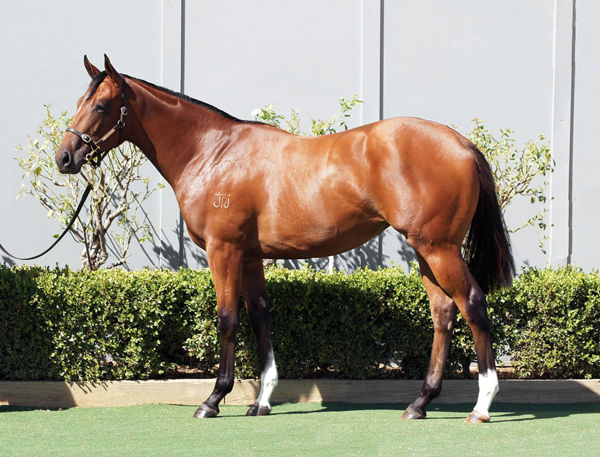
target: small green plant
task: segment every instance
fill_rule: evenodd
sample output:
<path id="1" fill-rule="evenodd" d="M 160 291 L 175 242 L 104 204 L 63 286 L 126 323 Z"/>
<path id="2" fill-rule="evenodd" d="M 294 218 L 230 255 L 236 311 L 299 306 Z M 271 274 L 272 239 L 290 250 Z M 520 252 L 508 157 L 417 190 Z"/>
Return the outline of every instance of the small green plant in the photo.
<path id="1" fill-rule="evenodd" d="M 23 172 L 24 181 L 18 196 L 30 195 L 38 199 L 48 212 L 48 217 L 54 219 L 64 226 L 70 220 L 84 188 L 90 183 L 94 186 L 88 211 L 81 215 L 69 232 L 75 240 L 85 246 L 81 253 L 82 266 L 94 270 L 105 264 L 112 255 L 115 259 L 110 268 L 125 264 L 134 235 L 140 243 L 150 238 L 150 224 L 137 214 L 143 204 L 160 185 L 153 187 L 149 178 L 142 178 L 139 172 L 147 158 L 129 143 L 124 143 L 109 153 L 99 168 L 84 167 L 78 175 L 60 174 L 55 164 L 54 153 L 61 143 L 64 132 L 72 121 L 65 111 L 56 118 L 51 112 L 50 107 L 46 105 L 44 118 L 35 139 L 29 137 L 27 145 L 17 147 L 24 155 L 16 159 Z"/>
<path id="2" fill-rule="evenodd" d="M 484 155 L 490 164 L 494 175 L 499 203 L 503 212 L 517 198 L 527 198 L 533 206 L 541 203 L 542 207 L 515 227 L 509 227 L 509 231 L 513 233 L 530 226 L 537 227 L 541 235 L 539 242 L 540 249 L 545 252 L 543 248 L 547 236 L 543 234 L 546 228 L 544 216 L 548 212 L 548 208 L 544 206 L 547 200 L 546 193 L 549 177 L 555 168 L 549 144 L 541 134 L 536 141 L 528 141 L 523 148 L 518 148 L 513 137 L 514 133 L 511 129 L 501 129 L 498 137 L 493 136 L 485 126 L 485 122 L 479 119 L 473 119 L 474 126 L 468 137 L 479 149 Z"/>
<path id="3" fill-rule="evenodd" d="M 329 120 L 317 119 L 311 119 L 311 126 L 308 131 L 302 130 L 300 114 L 298 110 L 292 108 L 289 118 L 279 114 L 274 109 L 272 104 L 259 109 L 255 110 L 251 113 L 254 119 L 259 120 L 279 128 L 283 128 L 288 131 L 295 134 L 317 136 L 335 133 L 339 131 L 348 130 L 347 119 L 351 117 L 351 111 L 357 104 L 362 102 L 355 94 L 350 100 L 341 97 L 338 101 L 340 108 L 338 113 L 332 116 Z"/>

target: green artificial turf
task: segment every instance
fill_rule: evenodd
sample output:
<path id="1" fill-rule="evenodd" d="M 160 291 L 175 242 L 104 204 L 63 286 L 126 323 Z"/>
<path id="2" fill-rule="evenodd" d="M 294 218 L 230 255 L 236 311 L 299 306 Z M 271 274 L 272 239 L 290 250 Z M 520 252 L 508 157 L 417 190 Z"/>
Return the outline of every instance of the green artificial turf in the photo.
<path id="1" fill-rule="evenodd" d="M 195 407 L 171 405 L 150 405 L 108 408 L 74 408 L 66 410 L 38 410 L 14 407 L 0 407 L 0 456 L 213 456 L 262 455 L 285 456 L 387 455 L 450 456 L 587 456 L 600 455 L 600 403 L 550 405 L 494 404 L 491 424 L 465 424 L 464 420 L 469 411 L 470 405 L 432 405 L 425 421 L 401 421 L 400 416 L 405 405 L 364 405 L 333 403 L 276 404 L 270 417 L 245 417 L 246 406 L 223 406 L 219 417 L 206 420 L 192 419 Z"/>

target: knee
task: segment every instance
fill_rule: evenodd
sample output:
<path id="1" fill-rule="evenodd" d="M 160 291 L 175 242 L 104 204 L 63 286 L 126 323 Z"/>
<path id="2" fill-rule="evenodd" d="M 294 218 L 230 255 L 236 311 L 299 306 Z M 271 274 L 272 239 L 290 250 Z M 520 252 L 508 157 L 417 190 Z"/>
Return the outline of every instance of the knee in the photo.
<path id="1" fill-rule="evenodd" d="M 239 312 L 237 311 L 223 310 L 219 310 L 218 315 L 218 320 L 219 330 L 221 331 L 234 330 L 239 323 Z"/>
<path id="2" fill-rule="evenodd" d="M 451 334 L 456 324 L 456 318 L 458 310 L 451 299 L 450 299 L 442 305 L 444 306 L 434 306 L 432 303 L 432 317 L 435 332 Z"/>

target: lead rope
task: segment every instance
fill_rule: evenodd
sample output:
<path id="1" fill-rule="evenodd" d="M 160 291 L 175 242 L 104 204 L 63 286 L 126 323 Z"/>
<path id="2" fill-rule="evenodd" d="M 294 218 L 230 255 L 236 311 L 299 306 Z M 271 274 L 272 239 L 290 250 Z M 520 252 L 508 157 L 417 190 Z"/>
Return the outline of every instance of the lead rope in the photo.
<path id="1" fill-rule="evenodd" d="M 54 242 L 51 246 L 41 253 L 34 256 L 28 257 L 19 257 L 12 254 L 8 251 L 0 243 L 0 248 L 5 254 L 14 259 L 21 260 L 31 260 L 36 259 L 43 256 L 55 247 L 72 227 L 76 220 L 89 194 L 93 187 L 91 183 L 87 185 L 87 186 L 75 211 L 75 212 L 68 225 L 61 234 Z"/>

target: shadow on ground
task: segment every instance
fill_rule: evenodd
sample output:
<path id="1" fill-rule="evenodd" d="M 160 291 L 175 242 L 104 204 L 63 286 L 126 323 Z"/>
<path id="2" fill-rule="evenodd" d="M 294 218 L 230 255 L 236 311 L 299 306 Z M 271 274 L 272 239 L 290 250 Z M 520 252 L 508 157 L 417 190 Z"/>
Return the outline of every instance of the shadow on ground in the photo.
<path id="1" fill-rule="evenodd" d="M 546 404 L 494 403 L 491 410 L 491 421 L 496 423 L 501 422 L 507 422 L 552 419 L 581 414 L 600 414 L 600 403 L 574 403 Z M 399 417 L 408 404 L 390 404 L 386 403 L 366 404 L 358 404 L 335 402 L 322 402 L 323 409 L 315 411 L 278 411 L 278 405 L 274 405 L 272 415 L 316 414 L 327 412 L 372 411 L 384 410 L 389 411 L 398 411 Z M 428 409 L 427 420 L 465 419 L 472 409 L 473 404 L 432 404 Z M 444 413 L 442 417 L 435 413 Z"/>

